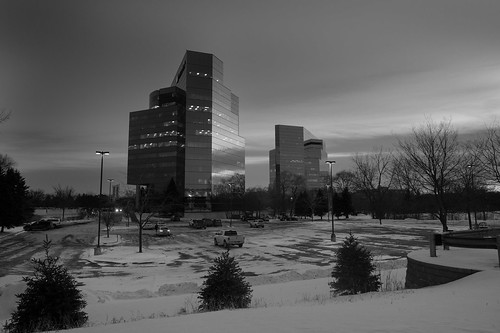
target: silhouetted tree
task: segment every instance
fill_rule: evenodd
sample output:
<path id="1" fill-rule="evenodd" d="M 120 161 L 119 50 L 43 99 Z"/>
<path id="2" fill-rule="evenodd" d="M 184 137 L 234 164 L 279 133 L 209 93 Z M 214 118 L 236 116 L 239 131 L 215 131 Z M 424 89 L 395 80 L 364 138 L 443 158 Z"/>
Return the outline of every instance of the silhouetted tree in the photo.
<path id="1" fill-rule="evenodd" d="M 229 251 L 226 251 L 214 260 L 216 262 L 209 269 L 208 273 L 204 278 L 203 285 L 198 295 L 201 302 L 199 309 L 205 311 L 210 311 L 235 308 L 247 308 L 250 304 L 252 296 L 252 290 L 250 284 L 245 281 L 242 270 L 234 258 L 229 256 Z"/>
<path id="2" fill-rule="evenodd" d="M 5 324 L 4 329 L 10 333 L 18 333 L 69 329 L 79 327 L 86 323 L 88 319 L 87 314 L 82 310 L 86 307 L 86 302 L 80 290 L 77 289 L 78 284 L 74 277 L 69 274 L 66 268 L 57 263 L 58 258 L 49 255 L 49 251 L 51 244 L 47 236 L 43 246 L 45 253 L 45 259 L 31 259 L 34 266 L 34 274 L 30 277 L 23 277 L 23 281 L 27 284 L 26 290 L 17 296 L 19 299 L 17 307 L 10 320 Z"/>
<path id="3" fill-rule="evenodd" d="M 350 232 L 343 242 L 342 246 L 336 250 L 336 263 L 332 273 L 333 281 L 329 283 L 331 289 L 337 295 L 350 295 L 379 290 L 381 284 L 379 275 L 374 274 L 376 268 L 373 263 L 373 259 L 370 251 L 360 244 Z"/>
<path id="4" fill-rule="evenodd" d="M 484 138 L 477 144 L 477 149 L 482 165 L 485 170 L 485 176 L 489 181 L 493 181 L 500 184 L 500 122 L 496 122 L 486 128 L 486 134 Z"/>
<path id="5" fill-rule="evenodd" d="M 55 197 L 54 195 L 55 202 L 57 207 L 62 209 L 62 220 L 64 220 L 65 216 L 65 212 L 66 208 L 72 207 L 74 203 L 74 199 L 75 191 L 72 187 L 69 186 L 63 187 L 60 185 L 58 185 L 52 189 L 54 189 Z"/>
<path id="6" fill-rule="evenodd" d="M 28 197 L 32 207 L 44 207 L 45 201 L 45 194 L 43 190 L 39 189 L 37 190 L 29 190 L 28 193 Z"/>
<path id="7" fill-rule="evenodd" d="M 86 217 L 93 215 L 95 210 L 99 208 L 101 204 L 101 199 L 100 201 L 99 195 L 87 194 L 80 194 L 75 197 L 75 205 L 85 212 Z"/>
<path id="8" fill-rule="evenodd" d="M 340 197 L 339 204 L 341 208 L 341 214 L 345 216 L 346 219 L 350 217 L 348 216 L 353 213 L 354 209 L 352 201 L 352 197 L 347 187 L 345 187 L 342 192 Z"/>
<path id="9" fill-rule="evenodd" d="M 30 204 L 28 188 L 25 183 L 25 180 L 17 170 L 10 168 L 7 169 L 0 167 L 0 232 L 4 232 L 4 228 L 8 229 L 28 222 L 33 215 L 33 209 Z"/>
<path id="10" fill-rule="evenodd" d="M 6 154 L 0 154 L 0 169 L 2 169 L 6 170 L 10 168 L 14 168 L 16 164 L 14 160 L 9 156 Z"/>
<path id="11" fill-rule="evenodd" d="M 322 220 L 324 215 L 328 212 L 328 197 L 324 192 L 322 189 L 318 189 L 316 197 L 316 204 L 314 208 L 314 214 L 318 216 L 319 216 Z"/>
<path id="12" fill-rule="evenodd" d="M 298 216 L 310 217 L 312 215 L 311 202 L 312 201 L 310 197 L 309 196 L 307 191 L 302 191 L 298 196 L 298 198 L 295 204 L 295 214 Z"/>
<path id="13" fill-rule="evenodd" d="M 398 170 L 410 170 L 409 172 L 414 178 L 413 180 L 422 191 L 433 194 L 435 211 L 442 225 L 442 231 L 448 231 L 447 218 L 449 207 L 449 202 L 447 202 L 447 194 L 451 192 L 458 178 L 458 170 L 464 168 L 462 154 L 463 156 L 463 150 L 458 140 L 458 132 L 452 127 L 451 122 L 442 122 L 438 124 L 428 121 L 423 127 L 413 129 L 413 135 L 405 139 L 399 140 L 400 156 L 398 159 L 401 166 Z"/>
<path id="14" fill-rule="evenodd" d="M 379 148 L 378 150 L 372 153 L 364 155 L 357 154 L 352 158 L 355 166 L 355 177 L 354 182 L 357 190 L 362 191 L 370 203 L 370 207 L 373 218 L 378 219 L 380 224 L 382 224 L 382 219 L 385 214 L 385 203 L 387 195 L 393 183 L 394 176 L 392 168 L 392 152 L 383 150 L 383 148 Z"/>

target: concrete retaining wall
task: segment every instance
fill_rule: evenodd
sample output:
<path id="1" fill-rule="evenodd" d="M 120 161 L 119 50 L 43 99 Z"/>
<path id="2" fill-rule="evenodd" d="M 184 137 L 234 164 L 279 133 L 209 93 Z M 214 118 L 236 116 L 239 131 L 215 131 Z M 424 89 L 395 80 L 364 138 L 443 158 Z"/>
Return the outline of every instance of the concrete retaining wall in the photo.
<path id="1" fill-rule="evenodd" d="M 454 281 L 477 272 L 479 272 L 479 270 L 442 266 L 421 261 L 408 257 L 406 279 L 405 287 L 411 289 L 443 284 Z"/>

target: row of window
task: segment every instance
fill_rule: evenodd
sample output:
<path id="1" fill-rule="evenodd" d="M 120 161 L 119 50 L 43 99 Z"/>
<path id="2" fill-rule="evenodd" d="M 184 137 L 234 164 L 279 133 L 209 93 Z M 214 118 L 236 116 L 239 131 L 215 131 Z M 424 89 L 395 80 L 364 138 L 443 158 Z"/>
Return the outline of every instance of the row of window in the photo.
<path id="1" fill-rule="evenodd" d="M 235 129 L 214 120 L 212 121 L 213 125 L 231 133 L 236 134 L 237 134 L 237 131 Z"/>
<path id="2" fill-rule="evenodd" d="M 176 162 L 161 162 L 159 163 L 143 163 L 139 165 L 134 165 L 134 170 L 136 171 L 140 169 L 147 169 L 166 168 L 170 168 L 178 166 Z"/>
<path id="3" fill-rule="evenodd" d="M 147 149 L 164 147 L 175 146 L 184 147 L 184 144 L 178 142 L 173 140 L 169 141 L 161 142 L 147 143 L 139 144 L 129 145 L 128 150 Z"/>
<path id="4" fill-rule="evenodd" d="M 195 135 L 200 136 L 209 136 L 213 133 L 212 132 L 211 130 L 205 130 L 201 129 L 203 130 L 195 130 Z"/>
<path id="5" fill-rule="evenodd" d="M 223 136 L 223 135 L 217 132 L 214 132 L 214 138 L 216 138 L 223 141 L 228 142 L 234 145 L 244 148 L 244 142 L 242 141 L 227 137 L 228 136 Z"/>
<path id="6" fill-rule="evenodd" d="M 214 102 L 214 106 L 212 114 L 221 118 L 233 124 L 238 125 L 238 117 L 227 108 L 224 107 L 219 104 Z"/>
<path id="7" fill-rule="evenodd" d="M 184 127 L 183 124 L 177 124 L 177 122 L 168 121 L 161 124 L 153 123 L 140 124 L 140 126 L 134 126 L 130 128 L 134 131 L 140 131 L 141 133 L 147 130 L 156 129 L 160 127 L 165 127 L 167 128 L 172 127 L 176 129 L 179 127 Z"/>
<path id="8" fill-rule="evenodd" d="M 189 105 L 187 108 L 188 111 L 192 111 L 207 112 L 211 112 L 211 108 L 208 106 L 193 105 Z"/>
<path id="9" fill-rule="evenodd" d="M 153 118 L 153 116 L 156 118 L 163 118 L 167 116 L 177 116 L 178 114 L 177 110 L 169 112 L 166 113 L 164 112 L 153 113 L 155 112 L 138 111 L 139 114 L 134 114 L 137 112 L 133 112 L 130 117 L 130 121 L 132 122 L 136 122 L 142 120 L 149 120 Z"/>
<path id="10" fill-rule="evenodd" d="M 175 137 L 179 136 L 183 137 L 183 136 L 180 132 L 176 131 L 172 130 L 174 131 L 157 132 L 153 133 L 149 133 L 140 135 L 140 139 L 154 138 L 161 137 L 167 137 L 165 136 Z"/>
<path id="11" fill-rule="evenodd" d="M 210 74 L 202 72 L 196 72 L 190 71 L 187 73 L 191 76 L 206 78 L 210 78 L 211 79 L 213 78 Z M 215 80 L 218 82 L 219 82 L 219 80 L 216 76 Z"/>
<path id="12" fill-rule="evenodd" d="M 129 155 L 128 159 L 130 160 L 141 159 L 146 159 L 161 158 L 176 157 L 178 153 L 175 151 L 171 152 L 166 152 L 147 154 L 137 154 Z"/>
<path id="13" fill-rule="evenodd" d="M 232 123 L 237 124 L 238 120 L 234 117 L 232 112 L 228 108 L 223 106 L 215 101 L 214 100 L 214 104 L 216 105 L 216 110 L 212 110 L 212 108 L 208 106 L 203 106 L 191 104 L 187 108 L 188 111 L 201 112 L 205 112 L 209 113 L 213 111 L 213 114 Z M 221 108 L 227 111 L 227 113 L 221 112 Z"/>

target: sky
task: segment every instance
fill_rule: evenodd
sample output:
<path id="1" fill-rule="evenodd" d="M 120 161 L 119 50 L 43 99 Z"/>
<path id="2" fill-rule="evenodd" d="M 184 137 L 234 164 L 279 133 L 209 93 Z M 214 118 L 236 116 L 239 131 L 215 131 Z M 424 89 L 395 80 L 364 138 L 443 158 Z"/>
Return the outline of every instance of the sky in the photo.
<path id="1" fill-rule="evenodd" d="M 73 187 L 77 193 L 99 193 L 100 159 L 95 150 L 109 151 L 110 155 L 104 157 L 103 194 L 108 189 L 106 179 L 111 178 L 124 189 L 126 185 L 129 112 L 147 108 L 149 92 L 169 86 L 186 50 L 212 53 L 224 62 L 224 82 L 240 99 L 240 135 L 246 139 L 246 187 L 267 186 L 269 182 L 268 151 L 274 148 L 274 124 L 303 126 L 325 142 L 329 158 L 337 161 L 334 172 L 351 169 L 351 155 L 372 151 L 381 146 L 392 148 L 398 139 L 430 119 L 436 121 L 449 120 L 460 133 L 474 134 L 495 121 L 500 109 L 500 2 L 492 0 L 355 0 L 183 1 L 136 1 L 126 0 L 72 1 L 0 0 L 0 109 L 11 113 L 10 119 L 0 125 L 0 153 L 11 157 L 31 188 L 51 193 L 56 185 Z"/>

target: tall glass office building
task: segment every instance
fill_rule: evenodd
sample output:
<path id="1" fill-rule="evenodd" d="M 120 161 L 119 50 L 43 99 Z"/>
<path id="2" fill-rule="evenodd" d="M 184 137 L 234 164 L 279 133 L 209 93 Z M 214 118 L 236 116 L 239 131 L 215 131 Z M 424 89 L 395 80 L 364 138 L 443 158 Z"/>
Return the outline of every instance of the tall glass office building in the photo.
<path id="1" fill-rule="evenodd" d="M 170 88 L 161 89 L 150 94 L 150 109 L 131 113 L 129 132 L 128 184 L 141 185 L 147 184 L 159 188 L 164 188 L 172 179 L 176 180 L 177 190 L 187 198 L 197 198 L 198 203 L 208 199 L 217 185 L 237 174 L 245 175 L 245 162 L 244 157 L 245 141 L 239 134 L 239 100 L 223 82 L 223 62 L 212 54 L 191 51 L 187 51 L 175 75 Z M 165 131 L 172 130 L 175 121 L 176 143 L 165 143 L 160 147 L 155 140 L 161 140 L 151 135 L 151 128 L 165 127 Z M 175 158 L 169 155 L 173 152 L 175 146 Z M 170 158 L 167 162 L 165 153 Z M 175 92 L 175 98 L 171 95 Z"/>
<path id="2" fill-rule="evenodd" d="M 323 141 L 317 138 L 304 127 L 284 125 L 275 125 L 275 149 L 269 151 L 270 179 L 270 187 L 275 187 L 281 183 L 281 175 L 286 172 L 304 177 L 305 185 L 310 189 L 320 188 L 325 185 L 323 180 L 328 171 L 328 167 L 325 163 L 327 156 Z"/>

